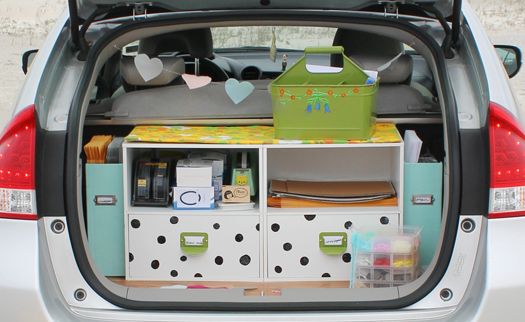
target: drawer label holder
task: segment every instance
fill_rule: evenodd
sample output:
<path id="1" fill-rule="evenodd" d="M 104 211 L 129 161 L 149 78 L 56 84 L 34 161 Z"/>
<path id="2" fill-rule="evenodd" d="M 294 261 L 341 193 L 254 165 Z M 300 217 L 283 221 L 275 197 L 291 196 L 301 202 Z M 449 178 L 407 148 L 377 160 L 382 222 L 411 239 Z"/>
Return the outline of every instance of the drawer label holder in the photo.
<path id="1" fill-rule="evenodd" d="M 180 234 L 180 247 L 182 251 L 186 254 L 191 255 L 197 255 L 205 253 L 208 248 L 208 234 L 200 232 L 184 232 Z"/>
<path id="2" fill-rule="evenodd" d="M 117 199 L 115 195 L 96 195 L 93 200 L 96 206 L 112 206 L 116 205 L 117 201 Z"/>
<path id="3" fill-rule="evenodd" d="M 413 195 L 411 199 L 413 205 L 433 205 L 433 204 L 435 200 L 434 196 L 431 194 L 420 194 L 418 195 Z"/>
<path id="4" fill-rule="evenodd" d="M 346 232 L 323 232 L 319 234 L 319 247 L 321 251 L 327 255 L 338 255 L 342 254 L 346 251 L 348 243 L 348 237 Z"/>

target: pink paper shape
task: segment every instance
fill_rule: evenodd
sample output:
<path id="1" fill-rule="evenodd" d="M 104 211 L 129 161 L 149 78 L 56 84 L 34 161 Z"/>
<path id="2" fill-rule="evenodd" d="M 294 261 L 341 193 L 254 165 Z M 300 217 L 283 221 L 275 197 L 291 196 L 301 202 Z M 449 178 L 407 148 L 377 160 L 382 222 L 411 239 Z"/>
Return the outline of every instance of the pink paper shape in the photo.
<path id="1" fill-rule="evenodd" d="M 211 78 L 208 76 L 197 76 L 189 74 L 184 73 L 182 76 L 183 80 L 185 81 L 187 85 L 190 90 L 206 86 L 207 85 L 211 82 Z"/>

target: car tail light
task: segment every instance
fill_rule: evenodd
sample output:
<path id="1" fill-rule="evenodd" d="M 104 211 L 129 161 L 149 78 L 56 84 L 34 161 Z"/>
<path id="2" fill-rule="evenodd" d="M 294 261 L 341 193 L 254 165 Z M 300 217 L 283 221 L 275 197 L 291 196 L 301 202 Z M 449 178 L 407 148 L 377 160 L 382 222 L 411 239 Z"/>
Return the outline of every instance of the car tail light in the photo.
<path id="1" fill-rule="evenodd" d="M 490 164 L 490 188 L 489 218 L 503 218 L 525 216 L 525 134 L 518 121 L 507 110 L 492 102 L 489 107 L 489 120 Z"/>
<path id="2" fill-rule="evenodd" d="M 7 126 L 0 138 L 0 218 L 26 219 L 31 220 L 37 219 L 36 210 L 35 177 L 35 135 L 36 129 L 35 110 L 35 106 L 31 105 L 26 108 L 17 114 Z"/>

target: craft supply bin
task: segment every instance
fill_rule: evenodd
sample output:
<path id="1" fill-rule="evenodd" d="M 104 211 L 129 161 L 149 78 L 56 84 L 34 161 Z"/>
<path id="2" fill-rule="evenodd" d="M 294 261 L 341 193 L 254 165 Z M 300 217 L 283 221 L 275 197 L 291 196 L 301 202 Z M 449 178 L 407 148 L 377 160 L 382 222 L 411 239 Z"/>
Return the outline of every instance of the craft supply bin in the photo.
<path id="1" fill-rule="evenodd" d="M 360 230 L 354 231 L 352 238 L 353 248 L 355 257 L 353 265 L 353 278 L 352 283 L 353 287 L 369 288 L 390 287 L 402 285 L 415 280 L 419 271 L 419 255 L 420 229 L 415 227 L 408 227 L 404 226 L 397 229 L 380 231 L 376 230 Z"/>
<path id="2" fill-rule="evenodd" d="M 375 104 L 378 81 L 373 81 L 368 85 L 369 76 L 347 57 L 343 53 L 343 47 L 335 46 L 336 47 L 312 48 L 306 48 L 304 56 L 285 72 L 273 81 L 271 85 L 272 104 L 275 130 L 275 137 L 281 139 L 365 139 L 370 137 L 372 128 L 375 121 Z M 343 71 L 334 73 L 328 72 L 319 73 L 307 71 L 307 56 L 314 54 L 343 54 Z"/>

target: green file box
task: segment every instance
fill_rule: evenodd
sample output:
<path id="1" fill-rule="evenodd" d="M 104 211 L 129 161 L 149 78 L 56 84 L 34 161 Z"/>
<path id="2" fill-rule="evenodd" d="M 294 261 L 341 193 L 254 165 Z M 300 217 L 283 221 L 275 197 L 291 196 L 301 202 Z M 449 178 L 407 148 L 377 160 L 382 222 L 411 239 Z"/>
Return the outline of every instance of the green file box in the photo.
<path id="1" fill-rule="evenodd" d="M 442 163 L 405 163 L 404 168 L 404 208 L 403 221 L 404 225 L 421 227 L 419 252 L 420 254 L 420 263 L 423 267 L 428 266 L 434 255 L 439 238 L 441 226 L 442 200 L 442 182 L 443 170 Z"/>
<path id="2" fill-rule="evenodd" d="M 106 276 L 125 276 L 124 258 L 125 254 L 124 239 L 124 224 L 122 164 L 86 164 L 86 190 L 88 243 L 92 257 L 99 271 Z"/>

